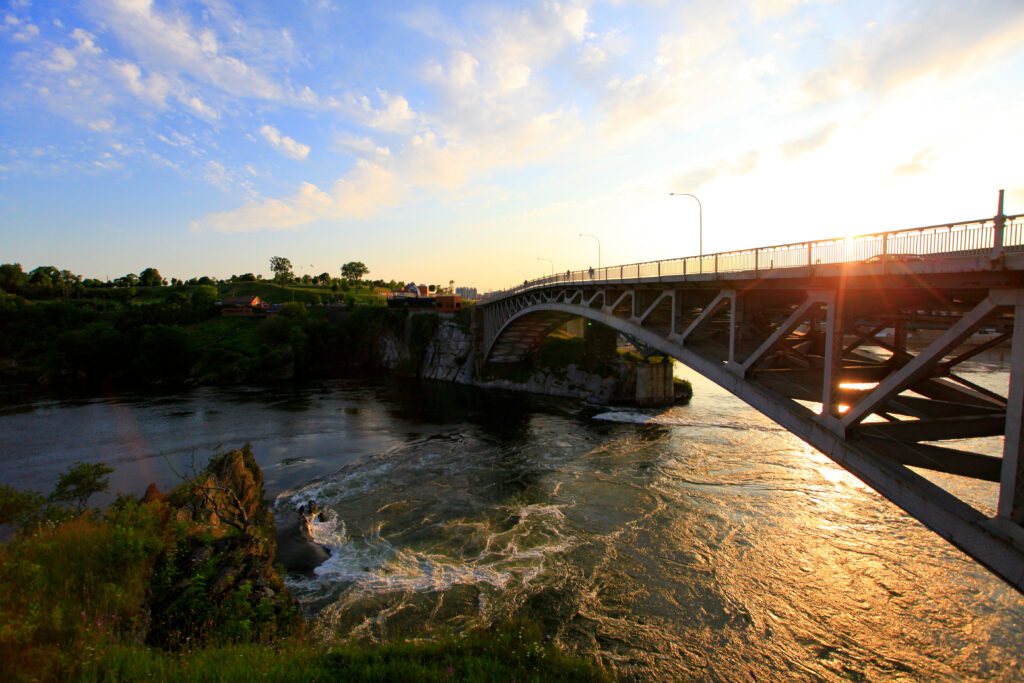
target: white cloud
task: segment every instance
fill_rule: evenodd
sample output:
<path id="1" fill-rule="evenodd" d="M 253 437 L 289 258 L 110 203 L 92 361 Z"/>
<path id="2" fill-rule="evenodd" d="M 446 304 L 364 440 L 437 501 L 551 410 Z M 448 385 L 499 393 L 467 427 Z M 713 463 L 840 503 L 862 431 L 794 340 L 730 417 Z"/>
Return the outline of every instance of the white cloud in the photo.
<path id="1" fill-rule="evenodd" d="M 415 122 L 417 117 L 404 96 L 391 94 L 383 90 L 378 90 L 378 95 L 383 105 L 381 109 L 374 109 L 369 99 L 364 96 L 360 101 L 362 111 L 365 115 L 364 120 L 368 126 L 388 131 L 400 131 L 407 130 L 411 124 Z"/>
<path id="2" fill-rule="evenodd" d="M 577 61 L 578 65 L 586 69 L 592 69 L 604 64 L 608 61 L 608 55 L 604 50 L 596 45 L 590 44 L 585 47 Z"/>
<path id="3" fill-rule="evenodd" d="M 233 179 L 224 166 L 224 165 L 216 161 L 209 161 L 206 165 L 204 177 L 207 183 L 225 190 L 231 189 Z"/>
<path id="4" fill-rule="evenodd" d="M 201 98 L 195 95 L 183 95 L 181 100 L 193 113 L 204 119 L 211 120 L 216 120 L 221 117 L 218 111 L 204 102 Z"/>
<path id="5" fill-rule="evenodd" d="M 751 4 L 751 9 L 752 13 L 756 19 L 777 18 L 793 13 L 798 9 L 803 6 L 811 4 L 823 4 L 831 2 L 833 0 L 754 0 Z"/>
<path id="6" fill-rule="evenodd" d="M 361 156 L 369 157 L 372 156 L 391 156 L 390 148 L 377 145 L 370 137 L 361 137 L 348 134 L 343 134 L 336 137 L 335 144 L 338 149 Z"/>
<path id="7" fill-rule="evenodd" d="M 752 173 L 757 167 L 760 160 L 760 154 L 754 150 L 744 154 L 734 162 L 723 160 L 710 166 L 693 170 L 683 174 L 673 181 L 672 186 L 686 189 L 686 191 L 694 191 L 720 177 L 727 176 L 740 176 Z"/>
<path id="8" fill-rule="evenodd" d="M 306 159 L 310 151 L 310 147 L 304 144 L 299 143 L 287 136 L 282 136 L 278 130 L 274 127 L 269 125 L 263 125 L 259 130 L 260 134 L 277 150 L 288 157 L 297 160 L 302 160 Z"/>
<path id="9" fill-rule="evenodd" d="M 78 61 L 68 48 L 61 47 L 55 47 L 51 53 L 49 61 L 43 62 L 43 66 L 52 71 L 70 71 L 78 65 Z"/>
<path id="10" fill-rule="evenodd" d="M 230 233 L 270 230 L 289 230 L 319 219 L 349 220 L 367 217 L 385 207 L 395 205 L 401 199 L 400 183 L 393 173 L 378 165 L 365 161 L 359 161 L 353 170 L 337 181 L 328 194 L 312 183 L 303 183 L 296 194 L 286 199 L 262 198 L 253 201 L 243 207 L 209 215 L 191 225 L 194 231 L 209 230 Z"/>
<path id="11" fill-rule="evenodd" d="M 33 24 L 27 24 L 11 35 L 13 41 L 20 42 L 29 42 L 39 36 L 39 27 Z"/>
<path id="12" fill-rule="evenodd" d="M 802 89 L 803 106 L 836 99 L 867 90 L 882 93 L 929 74 L 937 74 L 946 78 L 956 73 L 990 60 L 1018 47 L 1024 40 L 1024 15 L 1018 2 L 998 0 L 988 4 L 985 11 L 965 12 L 959 2 L 933 3 L 907 21 L 889 24 L 868 31 L 854 39 L 839 43 L 830 64 L 814 70 L 805 78 Z"/>
<path id="13" fill-rule="evenodd" d="M 99 54 L 103 51 L 94 43 L 94 35 L 80 28 L 74 28 L 70 36 L 76 41 L 78 51 L 85 54 Z"/>
<path id="14" fill-rule="evenodd" d="M 180 90 L 180 84 L 174 84 L 161 74 L 153 74 L 143 77 L 141 69 L 138 65 L 130 62 L 114 62 L 111 67 L 115 74 L 124 80 L 129 90 L 134 94 L 159 106 L 163 106 L 170 91 L 177 86 Z"/>
<path id="15" fill-rule="evenodd" d="M 928 172 L 936 159 L 936 155 L 931 147 L 918 151 L 910 162 L 898 166 L 892 170 L 892 175 L 901 175 L 905 176 L 916 175 Z"/>
<path id="16" fill-rule="evenodd" d="M 123 43 L 131 47 L 144 67 L 168 76 L 181 75 L 203 84 L 213 86 L 227 94 L 238 96 L 277 100 L 284 96 L 284 90 L 266 74 L 240 58 L 224 52 L 210 26 L 198 29 L 184 16 L 158 12 L 150 0 L 99 0 L 94 8 Z"/>
<path id="17" fill-rule="evenodd" d="M 781 149 L 784 155 L 788 158 L 795 158 L 824 146 L 831 138 L 838 128 L 838 123 L 829 123 L 803 137 L 786 142 L 781 145 Z"/>

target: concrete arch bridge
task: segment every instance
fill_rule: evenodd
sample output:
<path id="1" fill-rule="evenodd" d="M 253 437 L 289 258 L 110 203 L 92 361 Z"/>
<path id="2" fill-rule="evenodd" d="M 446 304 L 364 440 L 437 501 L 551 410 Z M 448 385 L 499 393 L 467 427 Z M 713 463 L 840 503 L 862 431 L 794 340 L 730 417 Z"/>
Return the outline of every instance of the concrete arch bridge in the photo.
<path id="1" fill-rule="evenodd" d="M 476 320 L 480 356 L 488 363 L 515 363 L 537 348 L 546 335 L 578 316 L 675 359 L 726 389 L 826 455 L 1016 588 L 1024 593 L 1024 253 L 1024 216 L 1006 216 L 1000 211 L 994 218 L 916 229 L 557 274 L 493 294 L 480 303 Z M 997 505 L 981 510 L 927 478 L 921 470 L 939 471 L 988 483 Z M 996 348 L 1010 357 L 1010 386 L 984 386 L 963 376 L 965 364 Z M 995 437 L 973 447 L 975 437 Z"/>

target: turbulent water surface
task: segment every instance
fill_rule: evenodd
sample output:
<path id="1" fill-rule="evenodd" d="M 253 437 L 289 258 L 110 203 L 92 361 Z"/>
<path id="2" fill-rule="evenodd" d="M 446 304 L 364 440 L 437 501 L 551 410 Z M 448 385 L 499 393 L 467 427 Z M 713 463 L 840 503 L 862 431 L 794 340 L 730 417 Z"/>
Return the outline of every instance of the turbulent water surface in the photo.
<path id="1" fill-rule="evenodd" d="M 9 398 L 0 413 L 0 478 L 6 483 L 45 490 L 73 460 L 105 460 L 116 466 L 114 488 L 140 493 L 150 481 L 172 486 L 176 475 L 218 448 L 252 442 L 279 514 L 314 499 L 323 511 L 311 531 L 333 554 L 314 574 L 291 577 L 290 584 L 322 632 L 373 640 L 450 631 L 515 616 L 529 617 L 566 649 L 596 657 L 622 678 L 640 680 L 1019 680 L 1024 649 L 1024 598 L 805 444 L 717 388 L 696 378 L 693 404 L 664 410 L 598 408 L 557 401 L 469 391 L 445 385 L 337 380 L 284 388 L 204 389 L 169 396 L 135 395 L 70 400 Z M 983 509 L 992 507 L 994 489 L 944 480 Z M 971 379 L 997 385 L 1006 380 L 998 365 L 978 364 Z"/>

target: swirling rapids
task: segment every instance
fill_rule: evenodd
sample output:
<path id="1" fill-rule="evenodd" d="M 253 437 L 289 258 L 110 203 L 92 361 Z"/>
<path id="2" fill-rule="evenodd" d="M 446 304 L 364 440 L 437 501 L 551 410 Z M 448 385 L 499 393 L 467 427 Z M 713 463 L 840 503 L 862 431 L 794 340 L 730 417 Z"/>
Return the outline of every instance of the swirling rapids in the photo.
<path id="1" fill-rule="evenodd" d="M 292 585 L 323 632 L 369 640 L 449 631 L 514 616 L 528 616 L 567 649 L 597 657 L 621 677 L 637 680 L 957 680 L 967 678 L 1014 679 L 1020 670 L 1024 604 L 1020 596 L 835 465 L 759 415 L 706 386 L 692 406 L 662 411 L 615 411 L 562 415 L 528 411 L 509 417 L 520 426 L 500 438 L 467 424 L 349 464 L 278 499 L 282 508 L 315 499 L 324 511 L 312 532 L 335 553 L 314 575 L 294 578 Z"/>

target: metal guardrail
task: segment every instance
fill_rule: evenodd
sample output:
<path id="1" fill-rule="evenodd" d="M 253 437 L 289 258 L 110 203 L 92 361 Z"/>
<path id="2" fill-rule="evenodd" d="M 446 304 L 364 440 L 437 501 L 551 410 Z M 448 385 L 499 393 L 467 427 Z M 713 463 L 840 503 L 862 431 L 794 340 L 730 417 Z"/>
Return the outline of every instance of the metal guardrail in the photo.
<path id="1" fill-rule="evenodd" d="M 949 254 L 966 255 L 990 253 L 996 256 L 1004 249 L 1024 250 L 1024 214 L 1013 215 L 842 238 L 837 238 L 630 264 L 561 273 L 526 281 L 522 284 L 485 295 L 483 301 L 549 285 L 574 284 L 599 284 L 624 281 L 655 280 L 671 277 L 673 281 L 693 279 L 713 279 L 719 275 L 746 272 L 760 273 L 807 266 L 867 261 L 871 259 L 915 260 L 919 257 Z"/>

